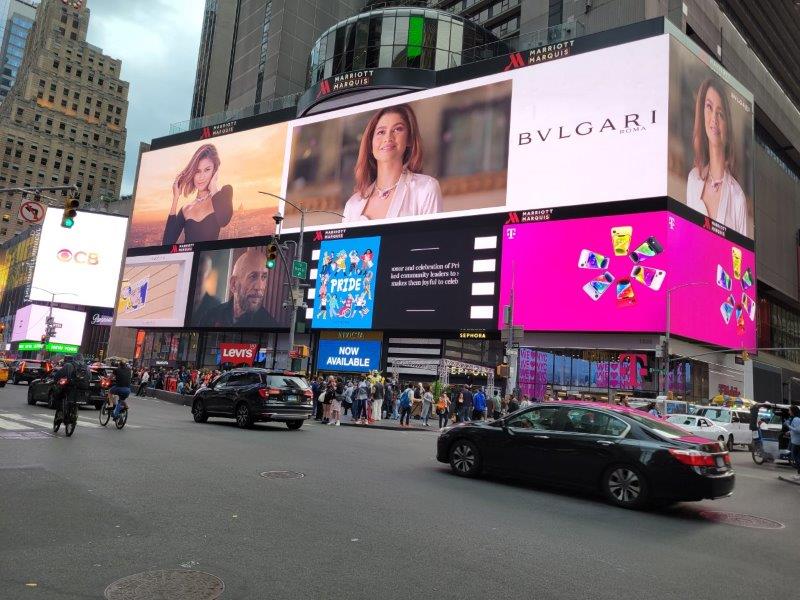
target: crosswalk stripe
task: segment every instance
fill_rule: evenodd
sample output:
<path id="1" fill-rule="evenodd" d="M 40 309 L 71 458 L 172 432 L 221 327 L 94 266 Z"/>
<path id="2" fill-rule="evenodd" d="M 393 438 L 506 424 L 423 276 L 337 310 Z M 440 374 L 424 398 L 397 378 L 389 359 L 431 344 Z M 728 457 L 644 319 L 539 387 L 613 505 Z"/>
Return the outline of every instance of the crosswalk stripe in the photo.
<path id="1" fill-rule="evenodd" d="M 39 420 L 13 413 L 0 413 L 0 417 L 6 417 L 10 419 L 41 426 L 50 429 L 53 425 L 53 421 L 43 421 Z"/>
<path id="2" fill-rule="evenodd" d="M 11 430 L 31 430 L 32 428 L 22 424 L 0 418 L 0 429 Z"/>
<path id="3" fill-rule="evenodd" d="M 84 417 L 83 418 L 79 416 L 78 419 L 78 424 L 84 426 L 91 428 L 100 428 L 101 424 L 91 421 Z M 35 413 L 39 416 L 49 416 L 45 413 Z"/>

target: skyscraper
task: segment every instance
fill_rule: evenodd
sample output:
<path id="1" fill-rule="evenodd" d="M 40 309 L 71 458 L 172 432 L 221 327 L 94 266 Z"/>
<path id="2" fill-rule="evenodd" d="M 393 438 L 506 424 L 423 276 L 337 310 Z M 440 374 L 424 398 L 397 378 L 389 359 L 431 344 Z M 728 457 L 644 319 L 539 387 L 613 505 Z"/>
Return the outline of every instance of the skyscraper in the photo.
<path id="1" fill-rule="evenodd" d="M 42 187 L 74 184 L 78 187 L 81 201 L 88 202 L 107 194 L 117 197 L 121 187 L 126 129 L 128 83 L 120 80 L 121 62 L 104 54 L 101 49 L 86 42 L 90 12 L 82 0 L 43 0 L 30 33 L 26 53 L 19 68 L 16 84 L 0 106 L 0 187 Z M 17 215 L 21 196 L 17 193 L 0 195 L 0 243 L 28 225 Z"/>
<path id="2" fill-rule="evenodd" d="M 0 102 L 8 95 L 17 77 L 18 70 L 21 65 L 27 39 L 34 22 L 38 0 L 0 0 Z"/>

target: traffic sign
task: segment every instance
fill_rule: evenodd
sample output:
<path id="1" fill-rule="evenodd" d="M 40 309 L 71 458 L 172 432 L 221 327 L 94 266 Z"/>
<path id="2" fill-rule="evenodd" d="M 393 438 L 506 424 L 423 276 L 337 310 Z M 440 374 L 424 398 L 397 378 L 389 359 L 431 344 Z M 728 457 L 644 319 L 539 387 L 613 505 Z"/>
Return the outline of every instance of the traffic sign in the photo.
<path id="1" fill-rule="evenodd" d="M 292 264 L 292 276 L 296 278 L 303 279 L 307 278 L 308 265 L 305 261 L 294 260 Z"/>
<path id="2" fill-rule="evenodd" d="M 19 214 L 20 218 L 29 223 L 37 224 L 42 222 L 44 218 L 46 210 L 44 205 L 40 202 L 33 200 L 22 202 L 19 209 Z"/>

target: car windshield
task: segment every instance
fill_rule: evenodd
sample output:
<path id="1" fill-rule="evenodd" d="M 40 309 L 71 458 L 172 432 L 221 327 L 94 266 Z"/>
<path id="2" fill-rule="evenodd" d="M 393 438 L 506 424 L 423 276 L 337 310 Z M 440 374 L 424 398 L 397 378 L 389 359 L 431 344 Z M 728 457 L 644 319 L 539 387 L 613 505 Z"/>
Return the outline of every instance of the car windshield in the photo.
<path id="1" fill-rule="evenodd" d="M 698 411 L 698 414 L 706 417 L 714 421 L 725 423 L 731 423 L 731 414 L 729 410 L 722 408 L 703 408 Z"/>
<path id="2" fill-rule="evenodd" d="M 625 416 L 652 430 L 654 430 L 664 436 L 670 438 L 680 438 L 687 436 L 687 431 L 677 426 L 671 422 L 648 417 L 647 415 L 640 415 L 627 412 Z"/>
<path id="3" fill-rule="evenodd" d="M 694 417 L 683 415 L 674 415 L 667 418 L 668 422 L 683 426 L 697 426 L 697 419 Z"/>
<path id="4" fill-rule="evenodd" d="M 305 379 L 300 377 L 285 375 L 270 375 L 269 377 L 270 385 L 277 387 L 288 387 L 303 390 L 309 389 L 309 385 Z"/>

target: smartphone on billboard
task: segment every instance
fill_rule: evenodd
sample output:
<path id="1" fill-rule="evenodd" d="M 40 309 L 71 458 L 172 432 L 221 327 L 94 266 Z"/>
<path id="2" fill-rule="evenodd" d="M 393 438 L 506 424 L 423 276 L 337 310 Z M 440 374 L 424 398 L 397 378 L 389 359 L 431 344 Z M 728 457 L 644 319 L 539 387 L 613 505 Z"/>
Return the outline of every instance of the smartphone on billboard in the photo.
<path id="1" fill-rule="evenodd" d="M 740 249 L 733 246 L 731 250 L 732 252 L 733 276 L 737 280 L 741 279 L 742 253 Z"/>
<path id="2" fill-rule="evenodd" d="M 597 301 L 604 294 L 614 281 L 614 277 L 610 272 L 606 272 L 586 284 L 582 288 L 592 300 Z"/>
<path id="3" fill-rule="evenodd" d="M 610 259 L 600 254 L 587 249 L 581 251 L 578 264 L 579 268 L 590 269 L 605 269 L 609 266 Z"/>
<path id="4" fill-rule="evenodd" d="M 754 300 L 747 294 L 743 292 L 742 295 L 741 302 L 745 312 L 747 313 L 751 321 L 755 321 L 756 311 L 756 305 Z"/>
<path id="5" fill-rule="evenodd" d="M 734 310 L 734 306 L 726 301 L 720 307 L 722 317 L 726 324 L 729 323 Z"/>
<path id="6" fill-rule="evenodd" d="M 718 264 L 717 267 L 717 273 L 716 277 L 717 285 L 729 291 L 732 289 L 732 280 L 725 270 L 722 266 Z"/>
<path id="7" fill-rule="evenodd" d="M 742 274 L 741 283 L 743 290 L 747 290 L 753 286 L 753 280 L 751 268 L 747 268 Z"/>
<path id="8" fill-rule="evenodd" d="M 615 256 L 623 256 L 628 254 L 632 235 L 632 227 L 628 226 L 624 226 L 622 227 L 615 227 L 611 229 L 612 243 Z"/>
<path id="9" fill-rule="evenodd" d="M 737 332 L 738 335 L 743 335 L 745 331 L 745 324 L 743 306 L 740 304 L 736 306 L 735 313 Z"/>
<path id="10" fill-rule="evenodd" d="M 649 288 L 655 291 L 659 290 L 664 280 L 666 274 L 663 270 L 636 265 L 632 269 L 630 276 Z"/>
<path id="11" fill-rule="evenodd" d="M 635 304 L 636 302 L 635 294 L 630 279 L 622 279 L 617 282 L 616 290 L 617 306 L 630 306 Z"/>
<path id="12" fill-rule="evenodd" d="M 643 243 L 632 252 L 630 253 L 630 257 L 633 262 L 638 264 L 640 262 L 663 252 L 663 247 L 655 237 L 651 236 Z"/>

